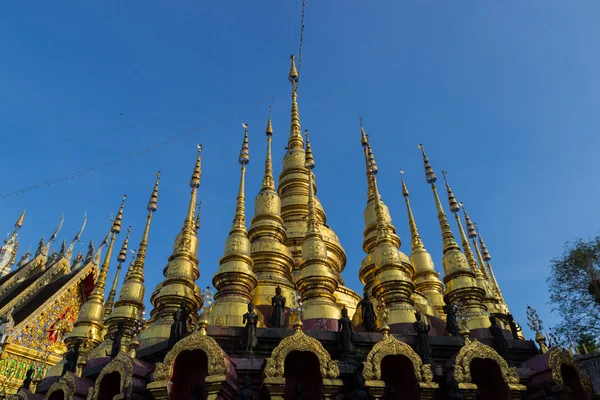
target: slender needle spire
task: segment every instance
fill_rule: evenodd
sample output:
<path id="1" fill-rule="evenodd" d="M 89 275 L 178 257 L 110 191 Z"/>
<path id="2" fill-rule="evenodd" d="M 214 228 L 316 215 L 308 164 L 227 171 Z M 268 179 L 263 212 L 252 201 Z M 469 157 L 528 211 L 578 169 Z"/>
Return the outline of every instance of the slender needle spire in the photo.
<path id="1" fill-rule="evenodd" d="M 66 253 L 66 257 L 69 259 L 71 258 L 75 244 L 79 241 L 84 230 L 86 225 L 87 220 L 87 216 L 84 212 L 84 217 L 82 225 L 70 244 Z"/>
<path id="2" fill-rule="evenodd" d="M 262 183 L 262 189 L 270 189 L 275 190 L 275 187 L 273 175 L 273 168 L 272 159 L 271 144 L 273 132 L 271 117 L 271 107 L 269 107 L 269 114 L 267 126 L 266 130 L 267 142 L 267 150 L 265 164 L 265 168 L 264 175 Z"/>
<path id="3" fill-rule="evenodd" d="M 423 145 L 421 144 L 417 147 L 421 150 L 423 158 L 427 183 L 431 185 L 438 214 L 438 219 L 442 233 L 443 245 L 443 253 L 445 254 L 451 250 L 459 250 L 459 247 L 455 240 L 453 235 L 445 213 L 442 206 L 435 184 L 437 179 L 426 155 Z"/>
<path id="4" fill-rule="evenodd" d="M 238 193 L 233 225 L 230 233 L 234 231 L 238 231 L 246 233 L 245 201 L 245 180 L 246 166 L 249 162 L 248 126 L 248 124 L 243 124 L 245 131 L 243 142 L 238 161 L 241 166 L 241 173 Z"/>
<path id="5" fill-rule="evenodd" d="M 488 282 L 492 283 L 490 278 L 485 267 L 485 264 L 479 247 L 476 242 L 477 233 L 471 220 L 462 201 L 459 204 L 463 211 L 463 213 L 467 230 L 467 234 L 468 238 L 472 240 L 472 245 L 475 250 L 477 258 L 479 264 L 479 268 L 483 276 Z"/>
<path id="6" fill-rule="evenodd" d="M 312 170 L 314 169 L 315 165 L 311 146 L 309 138 L 308 130 L 305 130 L 306 143 L 305 160 L 305 165 L 308 170 L 309 185 L 308 204 L 308 218 L 307 231 L 308 233 L 317 234 L 319 233 L 318 228 L 318 221 L 316 213 L 316 204 L 314 196 L 312 176 L 313 176 Z"/>
<path id="7" fill-rule="evenodd" d="M 297 98 L 297 91 L 298 73 L 295 64 L 295 55 L 291 55 L 291 65 L 288 77 L 289 80 L 292 84 L 292 101 L 291 118 L 290 135 L 288 141 L 288 149 L 301 149 L 303 146 L 303 141 L 301 133 L 301 129 Z"/>
<path id="8" fill-rule="evenodd" d="M 502 299 L 503 297 L 499 286 L 496 279 L 490 262 L 491 256 L 478 229 L 477 223 L 474 224 L 475 229 L 479 237 L 479 243 L 481 250 L 482 256 L 484 261 L 486 261 L 490 276 L 494 287 L 498 295 Z"/>
<path id="9" fill-rule="evenodd" d="M 122 263 L 126 260 L 128 244 L 131 230 L 131 226 L 129 226 L 127 230 L 127 234 L 123 243 L 119 254 L 117 258 L 118 263 L 116 272 L 113 281 L 111 289 L 109 292 L 107 299 L 104 304 L 104 317 L 107 318 L 112 311 L 116 294 L 120 273 L 122 267 Z"/>
<path id="10" fill-rule="evenodd" d="M 411 244 L 413 253 L 417 248 L 424 248 L 422 240 L 419 234 L 410 203 L 409 198 L 409 192 L 404 179 L 404 171 L 400 169 L 400 173 L 402 185 L 402 191 L 405 201 L 407 208 L 409 227 L 411 234 Z"/>

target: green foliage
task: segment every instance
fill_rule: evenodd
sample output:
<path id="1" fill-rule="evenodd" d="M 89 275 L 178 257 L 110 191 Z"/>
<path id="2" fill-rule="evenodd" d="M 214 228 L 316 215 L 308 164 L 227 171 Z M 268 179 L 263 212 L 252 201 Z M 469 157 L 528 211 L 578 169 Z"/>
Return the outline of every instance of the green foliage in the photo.
<path id="1" fill-rule="evenodd" d="M 577 343 L 582 339 L 586 340 L 588 334 L 592 339 L 599 338 L 600 332 L 600 236 L 586 241 L 578 238 L 573 244 L 567 243 L 563 255 L 552 260 L 550 267 L 550 275 L 547 279 L 553 311 L 557 311 L 562 318 L 562 322 L 555 328 L 556 332 L 563 340 L 561 344 L 566 345 L 570 342 Z M 588 342 L 580 342 L 585 343 L 587 348 Z"/>
<path id="2" fill-rule="evenodd" d="M 577 349 L 580 354 L 589 353 L 600 351 L 600 346 L 598 342 L 597 337 L 591 334 L 587 333 L 581 335 L 577 343 Z"/>

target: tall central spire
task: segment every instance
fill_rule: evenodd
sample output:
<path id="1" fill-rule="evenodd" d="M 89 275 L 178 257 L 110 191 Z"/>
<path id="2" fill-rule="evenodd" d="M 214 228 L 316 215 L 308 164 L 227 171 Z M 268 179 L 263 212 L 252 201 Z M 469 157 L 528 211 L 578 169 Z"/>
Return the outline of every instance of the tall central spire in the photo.
<path id="1" fill-rule="evenodd" d="M 290 299 L 295 290 L 292 281 L 292 274 L 294 263 L 291 252 L 284 244 L 287 237 L 281 216 L 281 200 L 275 189 L 273 173 L 271 145 L 273 132 L 270 111 L 266 131 L 267 145 L 264 175 L 261 188 L 254 202 L 254 214 L 248 234 L 251 245 L 251 256 L 254 261 L 254 269 L 258 282 L 252 293 L 253 302 L 259 311 L 265 314 L 270 314 L 271 300 L 278 285 L 282 290 L 283 296 Z"/>
<path id="2" fill-rule="evenodd" d="M 238 161 L 241 166 L 240 181 L 233 224 L 225 244 L 224 254 L 219 263 L 219 268 L 213 278 L 213 284 L 217 290 L 214 304 L 209 315 L 209 322 L 223 324 L 227 326 L 243 326 L 243 316 L 247 311 L 247 306 L 251 301 L 251 292 L 256 287 L 257 281 L 253 268 L 253 261 L 250 256 L 251 246 L 246 229 L 245 204 L 245 180 L 246 166 L 249 162 L 248 131 L 248 125 L 244 124 L 245 133 Z"/>
<path id="3" fill-rule="evenodd" d="M 404 171 L 400 170 L 403 197 L 404 197 L 407 209 L 410 232 L 411 232 L 411 243 L 412 247 L 411 258 L 412 263 L 415 268 L 415 273 L 413 277 L 415 284 L 415 289 L 426 297 L 432 307 L 437 311 L 440 316 L 444 315 L 443 308 L 444 304 L 442 292 L 443 292 L 443 285 L 439 278 L 439 273 L 435 271 L 432 257 L 426 250 L 419 234 L 409 199 L 409 192 L 404 179 Z"/>
<path id="4" fill-rule="evenodd" d="M 87 342 L 90 347 L 95 347 L 104 340 L 101 335 L 104 327 L 103 321 L 104 311 L 104 297 L 106 281 L 116 235 L 120 233 L 126 196 L 124 195 L 121 205 L 116 217 L 113 221 L 110 231 L 109 245 L 93 290 L 85 304 L 81 307 L 77 321 L 74 324 L 74 328 L 65 339 L 65 342 L 70 349 L 77 342 Z"/>
<path id="5" fill-rule="evenodd" d="M 469 330 L 487 328 L 490 324 L 486 310 L 483 304 L 484 292 L 477 284 L 475 274 L 468 264 L 467 260 L 455 240 L 439 197 L 435 183 L 437 179 L 424 150 L 423 146 L 419 145 L 423 158 L 427 183 L 431 184 L 437 211 L 443 242 L 443 257 L 442 261 L 445 273 L 443 280 L 446 285 L 446 289 L 444 297 L 447 302 L 451 304 L 458 302 L 464 308 L 469 320 L 468 326 Z"/>
<path id="6" fill-rule="evenodd" d="M 195 282 L 200 275 L 197 256 L 198 241 L 194 218 L 197 201 L 197 191 L 200 185 L 201 171 L 201 161 L 202 145 L 198 145 L 198 153 L 193 173 L 190 181 L 191 193 L 187 213 L 180 233 L 176 236 L 173 251 L 163 272 L 165 277 L 152 294 L 150 299 L 153 306 L 151 313 L 152 324 L 139 335 L 140 348 L 148 346 L 168 339 L 173 318 L 173 313 L 183 305 L 190 311 L 195 324 L 197 310 L 202 306 L 202 298 L 200 290 Z"/>
<path id="7" fill-rule="evenodd" d="M 278 192 L 281 200 L 281 214 L 287 233 L 284 244 L 289 247 L 294 259 L 294 278 L 296 278 L 302 259 L 302 246 L 306 230 L 306 221 L 308 214 L 308 179 L 307 170 L 304 164 L 305 158 L 304 142 L 301 133 L 301 127 L 298 107 L 297 90 L 298 73 L 295 64 L 295 57 L 292 55 L 290 69 L 288 77 L 292 87 L 292 99 L 290 132 L 287 148 L 283 160 L 282 172 L 279 176 Z M 326 217 L 322 207 L 316 195 L 317 191 L 313 174 L 311 177 L 313 194 L 315 201 L 315 210 L 321 232 L 326 238 L 325 242 L 327 247 L 329 260 L 336 265 L 336 271 L 342 271 L 346 263 L 346 254 L 335 233 L 326 223 Z M 339 273 L 337 277 L 339 283 L 343 282 Z"/>

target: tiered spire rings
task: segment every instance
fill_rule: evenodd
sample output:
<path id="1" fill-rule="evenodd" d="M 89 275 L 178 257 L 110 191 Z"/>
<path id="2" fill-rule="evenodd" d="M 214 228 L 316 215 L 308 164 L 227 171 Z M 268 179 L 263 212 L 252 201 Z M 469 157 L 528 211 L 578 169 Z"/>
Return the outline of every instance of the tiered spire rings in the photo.
<path id="1" fill-rule="evenodd" d="M 245 131 L 243 142 L 238 161 L 241 166 L 240 181 L 233 224 L 225 244 L 224 254 L 219 263 L 219 268 L 213 278 L 213 284 L 217 290 L 214 297 L 215 301 L 208 318 L 209 323 L 228 326 L 243 326 L 243 316 L 247 311 L 247 306 L 251 301 L 251 293 L 257 284 L 257 279 L 253 269 L 254 260 L 250 257 L 251 246 L 246 227 L 245 204 L 245 180 L 246 166 L 249 162 L 248 125 L 243 123 Z"/>

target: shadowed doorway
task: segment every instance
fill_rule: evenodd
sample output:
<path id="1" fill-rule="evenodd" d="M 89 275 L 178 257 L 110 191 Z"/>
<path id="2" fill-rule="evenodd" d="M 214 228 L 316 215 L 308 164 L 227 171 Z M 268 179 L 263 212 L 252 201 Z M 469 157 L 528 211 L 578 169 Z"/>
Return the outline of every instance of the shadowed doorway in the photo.
<path id="1" fill-rule="evenodd" d="M 400 355 L 388 355 L 383 358 L 381 362 L 382 379 L 385 383 L 385 391 L 384 399 L 389 400 L 419 400 L 419 386 L 414 371 L 413 363 L 407 357 Z"/>
<path id="2" fill-rule="evenodd" d="M 320 361 L 314 353 L 305 351 L 293 351 L 286 356 L 284 370 L 285 386 L 284 399 L 293 399 L 297 391 L 301 391 L 302 395 L 304 399 L 322 399 L 322 387 L 323 383 L 320 371 Z"/>
<path id="3" fill-rule="evenodd" d="M 173 370 L 173 374 L 170 380 L 169 400 L 188 400 L 192 398 L 193 394 L 204 400 L 207 398 L 207 392 L 205 386 L 205 379 L 208 374 L 208 360 L 204 350 L 193 350 L 191 351 L 185 351 L 179 354 L 175 360 Z"/>

